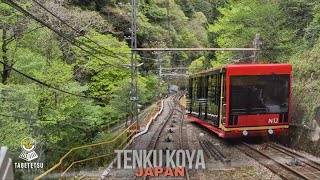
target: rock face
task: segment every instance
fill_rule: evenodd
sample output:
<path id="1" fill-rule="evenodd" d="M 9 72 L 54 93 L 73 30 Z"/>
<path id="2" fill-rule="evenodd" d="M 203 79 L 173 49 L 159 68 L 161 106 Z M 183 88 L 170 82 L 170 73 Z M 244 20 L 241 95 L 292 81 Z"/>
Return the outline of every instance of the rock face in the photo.
<path id="1" fill-rule="evenodd" d="M 6 147 L 1 147 L 0 150 L 0 180 L 14 179 L 13 174 L 12 160 L 9 156 L 8 152 L 8 148 Z"/>

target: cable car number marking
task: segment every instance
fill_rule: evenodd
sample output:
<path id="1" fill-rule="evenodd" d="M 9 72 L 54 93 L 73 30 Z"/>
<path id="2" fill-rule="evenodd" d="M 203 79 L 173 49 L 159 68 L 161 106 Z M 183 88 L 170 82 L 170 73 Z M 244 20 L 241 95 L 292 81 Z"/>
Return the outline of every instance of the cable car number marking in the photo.
<path id="1" fill-rule="evenodd" d="M 269 125 L 270 124 L 279 123 L 279 118 L 272 118 L 268 120 Z"/>

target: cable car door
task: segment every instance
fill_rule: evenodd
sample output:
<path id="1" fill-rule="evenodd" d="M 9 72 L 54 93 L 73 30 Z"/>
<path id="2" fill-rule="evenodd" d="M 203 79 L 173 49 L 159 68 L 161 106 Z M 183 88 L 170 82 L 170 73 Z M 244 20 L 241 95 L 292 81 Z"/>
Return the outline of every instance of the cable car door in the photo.
<path id="1" fill-rule="evenodd" d="M 220 89 L 221 87 L 220 96 L 220 105 L 219 122 L 219 128 L 222 128 L 222 126 L 225 126 L 226 118 L 226 75 L 225 73 L 221 73 L 221 84 Z"/>

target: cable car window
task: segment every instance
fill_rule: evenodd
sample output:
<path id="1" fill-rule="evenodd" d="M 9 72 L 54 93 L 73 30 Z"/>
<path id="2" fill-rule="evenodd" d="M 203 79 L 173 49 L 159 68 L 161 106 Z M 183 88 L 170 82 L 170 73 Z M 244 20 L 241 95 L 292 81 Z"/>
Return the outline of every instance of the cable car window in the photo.
<path id="1" fill-rule="evenodd" d="M 288 104 L 290 88 L 290 75 L 278 75 L 275 74 L 271 75 L 245 76 L 230 76 L 230 106 L 231 114 L 235 115 L 238 114 L 255 114 L 280 113 L 284 113 L 288 112 Z"/>

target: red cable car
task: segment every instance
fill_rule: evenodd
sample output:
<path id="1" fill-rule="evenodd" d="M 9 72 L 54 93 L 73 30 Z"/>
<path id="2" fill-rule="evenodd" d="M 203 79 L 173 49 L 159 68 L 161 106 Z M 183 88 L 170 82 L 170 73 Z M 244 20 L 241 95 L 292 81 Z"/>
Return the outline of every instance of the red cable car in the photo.
<path id="1" fill-rule="evenodd" d="M 189 86 L 187 106 L 187 110 L 189 118 L 218 134 L 219 137 L 228 138 L 273 135 L 284 134 L 288 134 L 290 116 L 292 67 L 290 64 L 236 64 L 234 65 L 228 65 L 221 68 L 204 71 L 194 74 L 189 77 Z"/>

